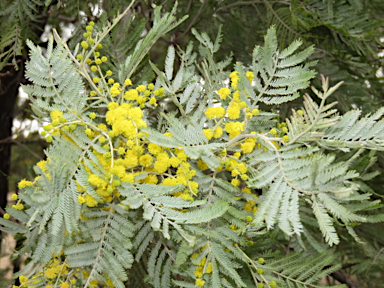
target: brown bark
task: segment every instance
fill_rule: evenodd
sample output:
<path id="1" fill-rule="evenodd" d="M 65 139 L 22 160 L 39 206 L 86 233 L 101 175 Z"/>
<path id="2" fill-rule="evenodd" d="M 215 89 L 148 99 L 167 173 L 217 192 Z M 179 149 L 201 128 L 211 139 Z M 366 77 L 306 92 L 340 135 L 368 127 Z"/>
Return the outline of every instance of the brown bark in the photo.
<path id="1" fill-rule="evenodd" d="M 19 87 L 24 78 L 24 59 L 20 58 L 18 64 L 20 69 L 16 70 L 12 64 L 6 65 L 0 73 L 0 207 L 4 209 L 7 204 L 7 195 L 9 187 L 8 178 L 10 171 L 11 141 L 5 141 L 11 139 L 12 135 L 12 125 L 14 114 L 14 110 L 18 94 Z"/>

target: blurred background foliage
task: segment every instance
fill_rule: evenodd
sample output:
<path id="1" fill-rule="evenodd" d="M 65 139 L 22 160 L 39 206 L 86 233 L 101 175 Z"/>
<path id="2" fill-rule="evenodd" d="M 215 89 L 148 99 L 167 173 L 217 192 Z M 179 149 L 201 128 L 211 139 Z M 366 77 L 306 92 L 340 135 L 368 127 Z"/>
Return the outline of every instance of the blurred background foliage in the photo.
<path id="1" fill-rule="evenodd" d="M 232 54 L 232 63 L 239 61 L 245 66 L 251 66 L 251 54 L 255 45 L 260 45 L 269 26 L 276 25 L 279 43 L 283 48 L 297 38 L 302 38 L 304 48 L 314 44 L 315 51 L 310 60 L 314 61 L 314 68 L 318 73 L 330 77 L 331 86 L 340 81 L 346 82 L 332 96 L 338 103 L 338 108 L 342 114 L 351 109 L 361 109 L 364 114 L 371 113 L 384 105 L 384 89 L 383 82 L 384 0 L 283 0 L 279 1 L 263 0 L 178 0 L 177 18 L 189 15 L 188 19 L 160 40 L 149 53 L 148 58 L 162 69 L 168 45 L 177 45 L 183 48 L 194 39 L 191 28 L 206 32 L 211 38 L 215 38 L 221 26 L 223 35 L 222 47 L 216 56 L 218 60 L 228 59 Z M 127 0 L 93 0 L 89 1 L 69 0 L 0 0 L 0 108 L 0 207 L 4 208 L 7 203 L 7 192 L 16 190 L 16 183 L 22 179 L 33 177 L 32 165 L 44 157 L 43 150 L 46 146 L 39 136 L 28 99 L 19 95 L 20 83 L 26 83 L 24 76 L 24 65 L 28 58 L 28 52 L 25 47 L 25 40 L 29 39 L 44 47 L 53 27 L 74 47 L 79 41 L 88 21 L 110 21 L 118 11 L 122 11 L 131 2 Z M 382 223 L 359 226 L 358 235 L 368 244 L 362 245 L 352 241 L 345 235 L 346 240 L 333 250 L 343 264 L 343 268 L 329 278 L 329 284 L 338 281 L 352 287 L 384 287 L 384 231 Z M 114 65 L 119 65 L 134 46 L 135 40 L 144 35 L 153 24 L 153 9 L 161 4 L 163 11 L 170 11 L 176 0 L 136 0 L 133 11 L 134 19 L 127 15 L 122 21 L 134 21 L 129 31 L 124 30 L 125 25 L 118 25 L 113 32 L 115 37 L 109 41 L 105 47 Z M 378 176 L 364 188 L 371 189 L 377 199 L 383 198 L 384 177 Z M 288 251 L 295 248 L 289 245 L 290 239 L 280 239 L 275 248 Z M 384 167 L 384 153 L 378 153 L 378 162 L 372 169 L 382 171 Z M 280 112 L 283 119 L 289 115 L 291 108 L 275 106 L 275 110 Z M 317 77 L 313 82 L 313 86 L 320 86 L 320 81 Z M 300 106 L 300 99 L 288 105 Z M 142 69 L 150 77 L 154 77 L 148 69 Z M 12 124 L 22 128 L 12 129 Z"/>

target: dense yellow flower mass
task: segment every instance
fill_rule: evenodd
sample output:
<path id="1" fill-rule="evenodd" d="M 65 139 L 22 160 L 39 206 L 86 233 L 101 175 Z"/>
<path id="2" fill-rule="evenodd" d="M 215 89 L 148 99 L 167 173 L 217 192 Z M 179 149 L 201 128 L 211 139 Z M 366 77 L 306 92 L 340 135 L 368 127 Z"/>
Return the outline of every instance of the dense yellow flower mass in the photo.
<path id="1" fill-rule="evenodd" d="M 219 107 L 208 108 L 205 112 L 206 115 L 208 119 L 217 118 L 222 118 L 225 114 L 225 109 L 223 107 L 219 106 Z"/>
<path id="2" fill-rule="evenodd" d="M 212 153 L 209 157 L 216 157 L 217 163 L 208 158 L 203 158 L 205 151 L 192 156 L 188 149 L 191 145 L 177 147 L 152 140 L 146 127 L 152 125 L 146 116 L 157 106 L 163 105 L 162 98 L 170 90 L 152 83 L 137 84 L 128 79 L 118 80 L 109 69 L 104 76 L 100 68 L 109 59 L 96 51 L 93 59 L 83 60 L 83 54 L 76 58 L 86 64 L 91 72 L 92 90 L 85 93 L 91 96 L 87 101 L 104 100 L 104 106 L 87 108 L 86 117 L 81 117 L 80 112 L 52 110 L 50 114 L 52 122 L 44 127 L 45 133 L 51 134 L 46 138 L 61 135 L 65 140 L 75 143 L 70 136 L 82 134 L 89 142 L 89 154 L 84 153 L 83 158 L 77 165 L 85 170 L 86 180 L 76 182 L 77 188 L 75 198 L 84 211 L 100 209 L 112 209 L 105 203 L 113 203 L 131 209 L 127 204 L 120 203 L 126 198 L 121 187 L 143 184 L 162 185 L 181 185 L 179 189 L 166 196 L 191 201 L 205 199 L 203 194 L 210 188 L 203 187 L 197 175 L 214 175 L 228 182 L 232 189 L 240 192 L 233 198 L 241 203 L 242 210 L 247 216 L 257 210 L 257 196 L 246 184 L 252 174 L 244 159 L 249 159 L 254 151 L 261 148 L 255 137 L 258 133 L 251 130 L 249 123 L 259 115 L 259 110 L 253 106 L 248 107 L 250 96 L 239 88 L 241 81 L 238 71 L 230 73 L 228 87 L 219 88 L 207 110 L 201 110 L 202 125 L 197 132 L 206 137 L 203 141 Z M 80 273 L 69 273 L 70 267 L 55 257 L 37 276 L 44 280 L 47 287 L 55 286 L 64 288 L 75 287 L 77 276 L 85 278 L 89 276 L 85 270 Z M 196 286 L 203 287 L 206 282 L 202 278 L 213 272 L 210 258 L 204 257 L 196 266 L 194 273 Z M 85 51 L 92 43 L 92 30 L 88 27 L 85 38 L 81 45 Z M 48 160 L 36 164 L 50 181 Z M 275 136 L 288 131 L 286 127 L 280 130 L 274 128 L 268 131 L 264 131 L 264 135 Z M 24 210 L 24 202 L 15 195 L 12 199 L 19 201 L 11 207 L 18 210 Z M 21 189 L 33 186 L 34 182 L 23 180 L 17 185 Z M 171 140 L 179 140 L 177 135 L 172 135 L 168 130 L 160 132 Z M 245 75 L 251 84 L 255 76 L 249 70 Z M 63 117 L 72 114 L 77 116 L 76 120 L 68 121 Z M 29 280 L 20 276 L 20 282 L 25 284 Z M 113 287 L 112 282 L 108 279 L 103 284 Z M 240 191 L 253 195 L 244 198 Z M 88 219 L 85 213 L 80 215 L 83 221 Z M 91 287 L 97 287 L 97 281 L 91 281 Z M 286 134 L 281 140 L 288 142 L 289 138 Z M 8 219 L 10 215 L 4 213 L 4 218 Z M 216 150 L 212 144 L 219 144 Z M 235 231 L 240 228 L 231 225 Z M 171 208 L 183 212 L 183 209 Z"/>

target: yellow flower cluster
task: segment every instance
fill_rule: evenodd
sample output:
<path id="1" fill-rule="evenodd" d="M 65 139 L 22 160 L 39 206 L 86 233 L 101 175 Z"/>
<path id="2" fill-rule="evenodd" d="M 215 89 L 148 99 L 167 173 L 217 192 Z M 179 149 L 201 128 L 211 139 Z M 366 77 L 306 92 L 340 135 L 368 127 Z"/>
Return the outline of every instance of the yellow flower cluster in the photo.
<path id="1" fill-rule="evenodd" d="M 31 186 L 34 184 L 30 181 L 28 181 L 24 179 L 22 180 L 18 183 L 18 188 L 21 189 L 25 188 L 26 187 Z M 14 200 L 16 200 L 15 198 Z"/>
<path id="2" fill-rule="evenodd" d="M 257 147 L 259 148 L 261 147 L 259 143 L 258 145 L 256 138 L 252 137 L 250 138 L 246 138 L 244 142 L 240 144 L 240 148 L 244 154 L 247 154 L 252 153 L 257 143 Z M 251 134 L 256 134 L 256 132 L 251 132 Z"/>
<path id="3" fill-rule="evenodd" d="M 66 263 L 62 263 L 59 259 L 55 258 L 48 264 L 44 267 L 44 269 L 30 279 L 29 279 L 23 275 L 19 276 L 19 281 L 21 285 L 19 287 L 34 287 L 39 283 L 43 283 L 46 285 L 43 287 L 51 288 L 55 287 L 64 288 L 74 287 L 77 281 L 75 277 L 78 273 L 73 276 L 70 272 L 69 267 Z M 17 286 L 13 285 L 13 288 L 19 288 Z M 63 281 L 58 282 L 61 279 L 66 279 Z M 56 284 L 61 283 L 58 285 Z"/>
<path id="4" fill-rule="evenodd" d="M 256 194 L 252 193 L 251 189 L 247 188 L 243 188 L 242 191 L 243 193 L 247 193 L 252 195 L 254 199 L 255 200 L 248 200 L 244 206 L 244 210 L 246 210 L 248 212 L 253 213 L 257 211 L 257 208 L 256 201 L 258 198 L 258 196 Z"/>
<path id="5" fill-rule="evenodd" d="M 121 135 L 130 139 L 135 139 L 138 132 L 140 128 L 148 126 L 142 119 L 143 115 L 142 110 L 138 107 L 132 107 L 130 104 L 126 103 L 119 105 L 115 102 L 111 102 L 108 106 L 109 111 L 106 114 L 106 122 L 112 126 L 111 134 L 115 137 Z"/>
<path id="6" fill-rule="evenodd" d="M 206 115 L 208 119 L 216 118 L 220 118 L 224 117 L 225 113 L 225 109 L 223 107 L 220 106 L 216 107 L 209 108 L 205 111 L 205 115 Z"/>
<path id="7" fill-rule="evenodd" d="M 233 89 L 237 89 L 238 83 L 238 82 L 240 78 L 237 71 L 233 71 L 229 76 L 231 81 L 231 85 Z"/>

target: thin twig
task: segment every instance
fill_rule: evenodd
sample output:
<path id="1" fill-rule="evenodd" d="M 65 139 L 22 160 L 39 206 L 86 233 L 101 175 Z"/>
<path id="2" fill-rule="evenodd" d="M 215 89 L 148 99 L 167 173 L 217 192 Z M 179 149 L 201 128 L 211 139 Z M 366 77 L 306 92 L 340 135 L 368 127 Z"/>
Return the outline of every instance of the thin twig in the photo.
<path id="1" fill-rule="evenodd" d="M 207 1 L 208 0 L 204 0 L 200 7 L 198 11 L 191 21 L 186 30 L 175 39 L 174 42 L 185 35 L 191 28 L 199 16 L 201 12 L 203 7 Z"/>
<path id="2" fill-rule="evenodd" d="M 296 36 L 301 37 L 301 35 L 289 27 L 278 15 L 274 10 L 272 6 L 267 2 L 269 1 L 264 0 L 263 1 L 265 4 L 271 11 L 281 24 L 290 31 L 296 35 Z"/>
<path id="3" fill-rule="evenodd" d="M 22 147 L 26 150 L 32 155 L 39 160 L 43 160 L 41 156 L 40 156 L 29 148 L 27 147 L 28 146 L 16 140 L 12 140 L 11 143 L 14 143 Z"/>

